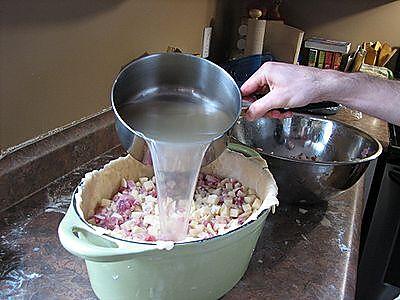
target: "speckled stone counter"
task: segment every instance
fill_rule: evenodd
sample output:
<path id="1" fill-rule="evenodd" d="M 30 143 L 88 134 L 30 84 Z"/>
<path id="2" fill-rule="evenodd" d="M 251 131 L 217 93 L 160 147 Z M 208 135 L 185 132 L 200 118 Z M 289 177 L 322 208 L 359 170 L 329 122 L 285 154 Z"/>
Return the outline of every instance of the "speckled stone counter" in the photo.
<path id="1" fill-rule="evenodd" d="M 225 295 L 223 299 L 353 299 L 355 290 L 359 239 L 364 183 L 362 177 L 359 182 L 349 190 L 321 205 L 309 207 L 280 206 L 274 215 L 269 216 L 247 271 L 244 276 L 230 292 Z M 94 156 L 85 162 L 73 160 L 74 167 L 69 169 L 61 176 L 47 183 L 40 190 L 25 195 L 20 199 L 14 199 L 14 204 L 0 213 L 0 299 L 95 299 L 87 275 L 83 260 L 76 258 L 64 250 L 58 240 L 57 227 L 63 216 L 60 212 L 68 205 L 72 191 L 86 172 L 99 168 L 109 161 L 124 154 L 123 150 L 117 145 L 112 146 L 110 151 L 103 152 L 103 146 L 99 146 L 98 137 L 105 139 L 112 125 L 112 121 L 102 122 L 99 131 L 94 130 L 92 142 L 83 137 L 83 147 L 96 147 L 100 150 L 91 152 Z M 49 169 L 59 166 L 50 160 L 42 159 Z M 63 162 L 69 162 L 68 152 L 59 151 Z M 74 151 L 82 151 L 79 141 L 75 142 Z M 16 164 L 11 168 L 17 177 Z M 33 168 L 28 173 L 38 176 Z M 18 184 L 22 184 L 22 179 L 16 178 Z M 0 180 L 6 175 L 0 173 Z M 114 142 L 116 137 L 110 137 Z"/>
<path id="2" fill-rule="evenodd" d="M 382 144 L 383 148 L 387 148 L 389 141 L 389 135 L 388 126 L 387 122 L 363 113 L 346 108 L 342 108 L 336 115 L 330 116 L 328 118 L 346 123 L 351 125 L 355 127 L 368 133 L 375 138 Z"/>

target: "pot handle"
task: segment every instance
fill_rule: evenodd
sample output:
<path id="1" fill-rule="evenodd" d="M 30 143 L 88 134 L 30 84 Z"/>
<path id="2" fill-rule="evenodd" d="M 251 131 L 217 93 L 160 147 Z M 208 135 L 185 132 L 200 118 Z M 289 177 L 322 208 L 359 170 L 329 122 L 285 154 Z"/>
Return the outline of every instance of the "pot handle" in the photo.
<path id="1" fill-rule="evenodd" d="M 258 152 L 251 148 L 237 143 L 228 143 L 228 149 L 245 155 L 249 157 L 258 157 L 260 156 Z"/>
<path id="2" fill-rule="evenodd" d="M 58 233 L 60 241 L 64 248 L 71 253 L 86 260 L 101 262 L 110 262 L 123 261 L 148 252 L 157 250 L 154 245 L 140 245 L 135 244 L 135 247 L 129 248 L 121 248 L 117 243 L 103 238 L 85 229 L 75 225 L 79 223 L 78 217 L 74 216 L 71 205 L 58 228 Z"/>
<path id="3" fill-rule="evenodd" d="M 266 162 L 257 151 L 247 146 L 241 145 L 243 144 L 233 143 L 229 143 L 227 148 L 233 151 L 241 153 L 249 157 L 249 160 L 252 160 L 263 165 L 263 168 L 268 168 L 268 166 Z"/>

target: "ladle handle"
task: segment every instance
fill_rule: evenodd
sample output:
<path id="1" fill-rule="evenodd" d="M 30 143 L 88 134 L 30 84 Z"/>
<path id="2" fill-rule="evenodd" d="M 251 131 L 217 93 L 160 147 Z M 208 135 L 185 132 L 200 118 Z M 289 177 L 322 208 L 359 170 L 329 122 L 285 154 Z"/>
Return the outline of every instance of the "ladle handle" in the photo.
<path id="1" fill-rule="evenodd" d="M 242 99 L 241 110 L 241 114 L 245 113 L 252 103 L 251 101 L 246 100 Z"/>
<path id="2" fill-rule="evenodd" d="M 242 99 L 242 104 L 241 111 L 242 109 L 242 114 L 247 111 L 247 110 L 253 102 L 258 100 L 262 96 L 254 96 L 254 101 L 250 101 Z M 305 113 L 304 112 L 306 111 L 302 108 L 280 108 L 276 109 L 273 109 L 282 113 L 289 112 Z"/>
<path id="3" fill-rule="evenodd" d="M 305 114 L 314 114 L 318 115 L 322 114 L 331 115 L 336 113 L 337 107 L 341 108 L 337 103 L 329 101 L 324 101 L 320 103 L 310 104 L 306 106 L 290 108 L 279 108 L 273 109 L 281 113 L 285 113 L 289 112 Z M 247 111 L 251 104 L 264 96 L 266 94 L 255 94 L 249 97 L 252 101 L 242 99 L 242 114 Z"/>

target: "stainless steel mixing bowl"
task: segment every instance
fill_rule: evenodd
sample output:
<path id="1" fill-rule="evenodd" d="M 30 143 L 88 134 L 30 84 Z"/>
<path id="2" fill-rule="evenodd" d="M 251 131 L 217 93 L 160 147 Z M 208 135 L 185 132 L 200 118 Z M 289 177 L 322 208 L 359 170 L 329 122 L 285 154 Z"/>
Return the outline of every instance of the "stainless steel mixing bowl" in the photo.
<path id="1" fill-rule="evenodd" d="M 376 158 L 382 153 L 382 147 L 378 141 L 369 135 L 355 128 L 340 122 L 295 113 L 292 117 L 281 120 L 277 119 L 262 118 L 252 123 L 241 118 L 232 130 L 232 137 L 241 143 L 258 150 L 267 161 L 270 169 L 278 184 L 280 201 L 288 203 L 306 203 L 310 204 L 326 200 L 349 188 L 357 182 L 366 170 L 371 160 Z"/>
<path id="2" fill-rule="evenodd" d="M 130 128 L 120 115 L 119 111 L 122 106 L 150 95 L 160 93 L 193 95 L 193 101 L 203 97 L 212 101 L 212 105 L 222 106 L 231 119 L 231 127 L 234 125 L 240 114 L 241 108 L 241 96 L 240 91 L 234 80 L 224 69 L 209 61 L 195 56 L 175 53 L 161 53 L 147 56 L 134 61 L 121 70 L 114 82 L 111 94 L 111 100 L 116 119 L 116 130 L 122 145 L 134 158 L 142 162 L 146 161 L 147 145 L 143 139 L 141 133 L 136 131 L 135 128 Z M 203 166 L 213 161 L 225 150 L 228 141 L 227 132 L 222 132 L 210 145 L 203 160 Z M 204 101 L 205 105 L 209 102 Z"/>

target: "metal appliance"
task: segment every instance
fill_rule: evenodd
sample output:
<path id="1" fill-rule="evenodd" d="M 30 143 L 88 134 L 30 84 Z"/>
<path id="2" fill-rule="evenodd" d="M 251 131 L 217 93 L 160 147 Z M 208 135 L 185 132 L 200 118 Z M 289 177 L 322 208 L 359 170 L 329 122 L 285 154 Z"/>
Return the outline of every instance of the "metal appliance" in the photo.
<path id="1" fill-rule="evenodd" d="M 366 235 L 365 242 L 362 246 L 362 252 L 358 272 L 358 278 L 356 299 L 385 300 L 391 300 L 396 298 L 400 293 L 400 180 L 400 127 L 389 124 L 390 138 L 390 144 L 386 156 L 381 158 L 383 161 L 382 172 L 376 171 L 378 182 L 377 197 L 368 199 L 366 212 L 372 211 L 370 219 L 364 217 L 363 221 L 369 225 Z M 372 189 L 370 195 L 374 195 Z"/>

